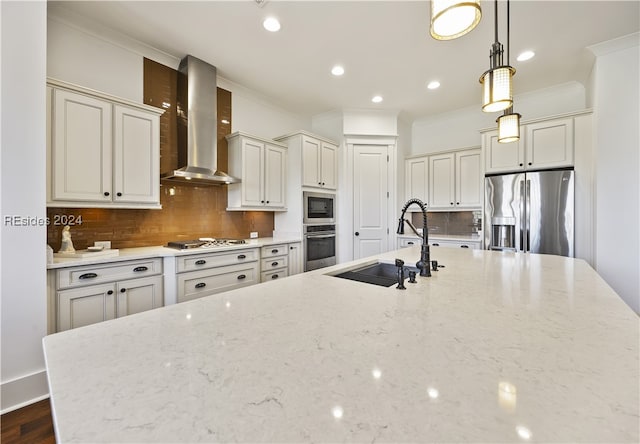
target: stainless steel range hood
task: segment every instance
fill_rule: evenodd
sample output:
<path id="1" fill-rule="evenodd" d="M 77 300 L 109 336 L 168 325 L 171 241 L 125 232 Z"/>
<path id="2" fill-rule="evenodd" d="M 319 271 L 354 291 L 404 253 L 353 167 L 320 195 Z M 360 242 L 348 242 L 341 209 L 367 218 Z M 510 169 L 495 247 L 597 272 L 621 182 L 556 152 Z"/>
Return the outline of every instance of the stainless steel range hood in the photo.
<path id="1" fill-rule="evenodd" d="M 177 116 L 178 120 L 178 169 L 162 174 L 160 178 L 164 181 L 178 181 L 185 184 L 212 185 L 221 185 L 235 183 L 239 183 L 240 179 L 231 176 L 217 169 L 217 68 L 191 55 L 187 55 L 180 63 L 179 67 Z"/>

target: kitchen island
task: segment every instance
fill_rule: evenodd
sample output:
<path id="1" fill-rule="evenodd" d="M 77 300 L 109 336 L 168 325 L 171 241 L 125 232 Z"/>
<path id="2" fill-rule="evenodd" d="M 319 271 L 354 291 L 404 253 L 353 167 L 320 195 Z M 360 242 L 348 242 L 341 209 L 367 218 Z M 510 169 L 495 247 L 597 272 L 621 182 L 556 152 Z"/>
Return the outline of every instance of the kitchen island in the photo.
<path id="1" fill-rule="evenodd" d="M 554 256 L 440 248 L 431 256 L 445 267 L 402 291 L 333 277 L 338 272 L 378 260 L 391 262 L 397 257 L 412 265 L 419 257 L 419 247 L 411 247 L 369 258 L 47 336 L 44 345 L 57 442 L 550 442 L 639 442 L 639 318 L 584 261 Z"/>

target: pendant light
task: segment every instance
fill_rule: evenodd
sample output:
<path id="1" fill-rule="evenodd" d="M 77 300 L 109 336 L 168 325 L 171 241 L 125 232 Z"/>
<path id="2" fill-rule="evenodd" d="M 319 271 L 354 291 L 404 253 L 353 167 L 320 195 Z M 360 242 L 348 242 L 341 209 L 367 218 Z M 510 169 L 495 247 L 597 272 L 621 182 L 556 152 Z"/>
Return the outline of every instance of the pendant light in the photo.
<path id="1" fill-rule="evenodd" d="M 495 41 L 492 45 L 490 55 L 490 69 L 481 76 L 479 81 L 482 85 L 482 110 L 485 112 L 495 112 L 502 111 L 512 106 L 513 102 L 512 97 L 512 77 L 515 73 L 515 69 L 507 64 L 503 65 L 503 46 L 498 40 L 498 0 L 495 0 Z M 507 13 L 507 23 L 509 23 L 509 16 Z"/>
<path id="2" fill-rule="evenodd" d="M 520 119 L 521 115 L 513 112 L 513 105 L 504 111 L 503 115 L 499 117 L 496 121 L 498 125 L 498 143 L 509 143 L 517 141 L 520 139 Z M 510 55 L 510 24 L 509 20 L 510 12 L 510 7 L 509 0 L 507 0 L 507 65 L 509 65 Z"/>
<path id="3" fill-rule="evenodd" d="M 451 40 L 466 34 L 475 28 L 481 18 L 481 13 L 480 0 L 431 0 L 431 12 L 430 33 L 433 38 L 437 40 Z"/>

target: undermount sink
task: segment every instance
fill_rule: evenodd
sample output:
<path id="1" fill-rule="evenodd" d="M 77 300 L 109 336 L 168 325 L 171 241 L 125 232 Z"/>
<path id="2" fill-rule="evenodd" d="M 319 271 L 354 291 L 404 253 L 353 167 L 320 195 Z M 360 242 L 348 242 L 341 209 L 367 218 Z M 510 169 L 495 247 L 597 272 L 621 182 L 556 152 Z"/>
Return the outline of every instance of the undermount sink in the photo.
<path id="1" fill-rule="evenodd" d="M 332 276 L 380 286 L 389 287 L 398 283 L 397 275 L 398 269 L 395 264 L 378 262 L 371 264 L 365 265 L 358 268 L 345 271 Z M 419 274 L 419 270 L 415 267 L 408 266 L 404 265 L 405 277 L 408 277 L 408 271 L 413 271 Z"/>

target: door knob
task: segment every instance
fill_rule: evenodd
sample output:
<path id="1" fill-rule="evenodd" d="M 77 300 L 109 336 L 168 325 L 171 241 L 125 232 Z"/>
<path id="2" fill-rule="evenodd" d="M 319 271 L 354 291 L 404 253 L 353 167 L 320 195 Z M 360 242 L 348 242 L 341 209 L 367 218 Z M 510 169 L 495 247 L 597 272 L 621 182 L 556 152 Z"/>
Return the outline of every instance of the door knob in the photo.
<path id="1" fill-rule="evenodd" d="M 361 234 L 359 232 L 355 232 L 355 236 L 359 236 Z"/>

